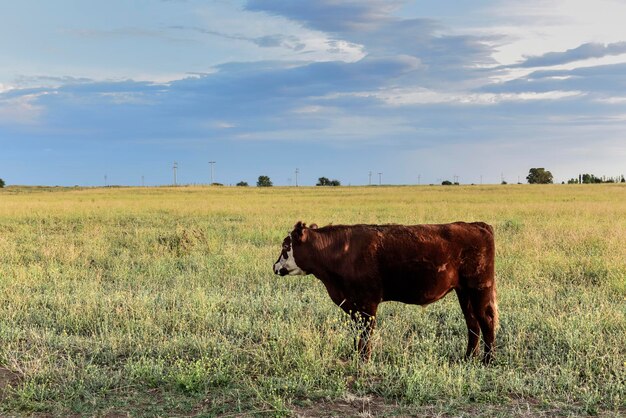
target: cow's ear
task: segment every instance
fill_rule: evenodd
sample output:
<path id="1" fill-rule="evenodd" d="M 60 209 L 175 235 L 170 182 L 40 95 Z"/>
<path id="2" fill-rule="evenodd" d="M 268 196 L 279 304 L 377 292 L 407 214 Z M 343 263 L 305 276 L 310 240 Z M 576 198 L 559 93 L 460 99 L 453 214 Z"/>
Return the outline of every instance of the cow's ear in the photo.
<path id="1" fill-rule="evenodd" d="M 314 223 L 310 225 L 309 228 L 312 229 L 317 229 L 318 227 L 318 225 Z"/>
<path id="2" fill-rule="evenodd" d="M 293 239 L 294 239 L 299 242 L 303 242 L 306 228 L 306 224 L 301 221 L 299 221 L 294 225 L 294 229 L 292 233 Z"/>

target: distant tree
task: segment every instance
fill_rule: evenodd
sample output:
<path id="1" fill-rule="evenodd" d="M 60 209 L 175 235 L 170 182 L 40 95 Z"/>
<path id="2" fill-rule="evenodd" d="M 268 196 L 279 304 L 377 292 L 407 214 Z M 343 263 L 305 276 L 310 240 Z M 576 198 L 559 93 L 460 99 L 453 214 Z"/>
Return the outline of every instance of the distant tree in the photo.
<path id="1" fill-rule="evenodd" d="M 269 177 L 264 175 L 258 176 L 257 187 L 271 187 L 274 185 L 273 184 Z"/>
<path id="2" fill-rule="evenodd" d="M 240 182 L 235 185 L 237 186 L 244 187 L 248 187 L 248 183 L 244 181 L 240 181 Z"/>
<path id="3" fill-rule="evenodd" d="M 448 180 L 445 180 L 440 184 L 445 185 L 450 185 L 454 184 L 452 182 Z"/>
<path id="4" fill-rule="evenodd" d="M 625 179 L 624 175 L 621 176 L 621 180 L 620 182 L 622 183 L 626 183 L 626 179 Z"/>
<path id="5" fill-rule="evenodd" d="M 3 179 L 0 178 L 0 188 L 4 188 L 5 187 L 5 183 Z"/>
<path id="6" fill-rule="evenodd" d="M 320 177 L 319 179 L 318 177 L 318 184 L 317 182 L 316 186 L 326 186 L 330 184 L 330 180 L 328 178 L 324 177 Z"/>
<path id="7" fill-rule="evenodd" d="M 543 168 L 532 168 L 529 170 L 529 174 L 526 178 L 529 184 L 553 184 L 553 177 L 551 172 L 546 170 Z"/>
<path id="8" fill-rule="evenodd" d="M 578 184 L 579 182 L 579 180 L 575 178 L 572 178 L 568 180 L 567 184 Z"/>
<path id="9" fill-rule="evenodd" d="M 340 186 L 341 184 L 339 180 L 331 180 L 325 177 L 322 177 L 318 178 L 318 184 L 317 182 L 316 186 Z"/>
<path id="10" fill-rule="evenodd" d="M 502 180 L 501 183 L 501 185 L 507 185 L 508 183 L 504 180 Z"/>

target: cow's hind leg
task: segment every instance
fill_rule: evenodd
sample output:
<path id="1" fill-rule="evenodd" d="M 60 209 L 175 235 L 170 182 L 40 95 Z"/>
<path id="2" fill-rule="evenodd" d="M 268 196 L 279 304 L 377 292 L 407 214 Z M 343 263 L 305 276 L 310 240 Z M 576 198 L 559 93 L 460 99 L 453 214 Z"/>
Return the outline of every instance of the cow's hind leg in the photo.
<path id="1" fill-rule="evenodd" d="M 474 314 L 469 294 L 467 290 L 456 289 L 456 291 L 468 330 L 468 343 L 465 355 L 465 359 L 468 359 L 474 356 L 478 353 L 478 347 L 480 332 L 480 326 L 478 320 Z"/>
<path id="2" fill-rule="evenodd" d="M 491 286 L 483 289 L 472 289 L 470 295 L 470 299 L 474 314 L 477 318 L 483 335 L 484 347 L 484 352 L 483 363 L 488 364 L 492 361 L 494 348 L 496 327 L 498 323 L 498 311 L 497 307 L 495 286 Z"/>

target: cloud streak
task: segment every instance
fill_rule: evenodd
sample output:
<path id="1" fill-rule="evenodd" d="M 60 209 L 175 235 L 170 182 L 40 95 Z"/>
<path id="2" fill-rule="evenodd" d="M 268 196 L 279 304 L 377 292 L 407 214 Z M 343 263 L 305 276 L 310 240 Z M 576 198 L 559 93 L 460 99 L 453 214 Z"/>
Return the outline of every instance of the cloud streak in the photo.
<path id="1" fill-rule="evenodd" d="M 544 67 L 561 65 L 593 58 L 601 58 L 606 56 L 626 54 L 626 42 L 618 42 L 616 43 L 603 44 L 599 43 L 586 43 L 572 49 L 567 50 L 563 52 L 550 52 L 539 56 L 529 57 L 520 63 L 508 66 L 508 68 L 523 68 Z"/>
<path id="2" fill-rule="evenodd" d="M 233 40 L 250 42 L 260 47 L 269 48 L 273 48 L 280 47 L 295 51 L 302 51 L 307 45 L 294 35 L 273 34 L 256 37 L 252 37 L 239 34 L 229 34 L 214 30 L 207 29 L 199 27 L 188 27 L 177 25 L 179 26 L 170 26 L 169 29 L 189 31 L 193 31 L 199 33 L 223 38 Z"/>

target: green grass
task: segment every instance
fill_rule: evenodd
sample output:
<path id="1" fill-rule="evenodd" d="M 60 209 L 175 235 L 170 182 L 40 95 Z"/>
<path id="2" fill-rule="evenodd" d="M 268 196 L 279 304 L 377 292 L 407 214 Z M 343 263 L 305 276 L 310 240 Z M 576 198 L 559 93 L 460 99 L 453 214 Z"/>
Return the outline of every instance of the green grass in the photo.
<path id="1" fill-rule="evenodd" d="M 44 413 L 55 415 L 105 415 L 109 413 L 156 416 L 241 414 L 287 416 L 300 408 L 320 406 L 351 397 L 374 396 L 389 407 L 378 412 L 487 415 L 595 414 L 618 415 L 626 413 L 626 189 L 621 185 L 301 188 L 140 188 L 90 189 L 7 188 L 0 191 L 0 372 L 0 415 Z M 466 345 L 466 327 L 454 295 L 425 308 L 395 303 L 381 304 L 371 363 L 359 364 L 352 350 L 353 327 L 314 277 L 279 278 L 271 272 L 282 240 L 297 220 L 319 223 L 432 223 L 483 220 L 496 228 L 498 297 L 500 313 L 497 357 L 493 367 L 460 361 Z"/>

